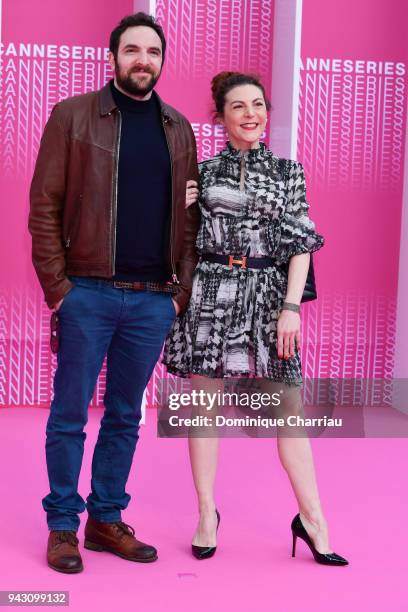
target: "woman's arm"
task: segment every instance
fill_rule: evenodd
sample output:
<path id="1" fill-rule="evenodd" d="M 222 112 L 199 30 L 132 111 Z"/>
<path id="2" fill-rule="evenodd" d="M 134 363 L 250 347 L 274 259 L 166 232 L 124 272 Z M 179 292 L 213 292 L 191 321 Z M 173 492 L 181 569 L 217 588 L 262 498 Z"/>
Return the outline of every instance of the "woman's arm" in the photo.
<path id="1" fill-rule="evenodd" d="M 304 253 L 290 257 L 289 261 L 287 291 L 285 301 L 300 305 L 308 273 L 310 261 L 310 253 Z"/>
<path id="2" fill-rule="evenodd" d="M 277 350 L 279 358 L 288 359 L 295 356 L 295 344 L 298 351 L 301 349 L 301 323 L 300 314 L 286 309 L 281 311 L 277 324 Z M 310 253 L 304 253 L 290 257 L 289 264 L 287 290 L 285 301 L 300 305 L 307 277 L 310 260 Z"/>

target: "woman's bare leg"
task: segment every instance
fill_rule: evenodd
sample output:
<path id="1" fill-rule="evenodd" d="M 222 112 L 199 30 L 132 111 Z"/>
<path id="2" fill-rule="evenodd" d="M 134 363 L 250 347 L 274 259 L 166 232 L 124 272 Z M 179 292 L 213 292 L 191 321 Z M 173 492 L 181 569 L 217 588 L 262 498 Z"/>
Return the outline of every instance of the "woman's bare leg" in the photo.
<path id="1" fill-rule="evenodd" d="M 301 521 L 313 541 L 318 552 L 325 553 L 333 552 L 330 547 L 327 524 L 321 506 L 315 474 L 313 458 L 310 442 L 307 437 L 302 438 L 278 437 L 277 442 L 279 455 L 281 463 L 288 474 L 292 487 L 298 503 Z"/>
<path id="2" fill-rule="evenodd" d="M 293 428 L 288 427 L 278 431 L 277 444 L 280 461 L 287 473 L 297 500 L 301 521 L 312 540 L 317 550 L 322 553 L 332 552 L 329 543 L 328 527 L 322 510 L 316 478 L 312 451 L 309 439 L 306 434 L 304 428 L 298 428 L 295 432 Z M 303 405 L 300 388 L 283 385 L 278 385 L 283 389 L 287 399 L 279 410 L 281 416 L 296 415 L 304 417 Z M 272 384 L 274 391 L 277 384 Z M 294 437 L 298 431 L 298 437 Z"/>
<path id="3" fill-rule="evenodd" d="M 198 525 L 193 537 L 192 544 L 199 546 L 216 546 L 216 534 L 217 520 L 215 511 L 214 488 L 217 467 L 218 451 L 218 437 L 189 437 L 189 451 L 193 478 L 197 494 L 199 517 Z M 200 376 L 192 376 L 192 389 L 201 390 L 210 393 L 216 393 L 223 390 L 223 382 L 218 379 L 211 379 Z M 214 416 L 214 409 L 208 412 L 204 406 L 193 413 Z"/>

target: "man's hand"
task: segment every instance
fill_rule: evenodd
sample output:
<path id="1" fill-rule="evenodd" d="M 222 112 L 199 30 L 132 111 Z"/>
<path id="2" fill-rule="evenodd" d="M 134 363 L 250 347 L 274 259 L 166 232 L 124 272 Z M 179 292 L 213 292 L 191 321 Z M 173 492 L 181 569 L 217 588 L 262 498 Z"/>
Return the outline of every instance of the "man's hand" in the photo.
<path id="1" fill-rule="evenodd" d="M 198 184 L 196 181 L 192 180 L 188 180 L 186 184 L 186 202 L 185 207 L 188 208 L 189 206 L 197 201 L 199 195 Z"/>
<path id="2" fill-rule="evenodd" d="M 175 298 L 171 298 L 173 302 L 174 307 L 175 307 L 176 315 L 177 317 L 180 311 L 180 305 L 173 299 Z"/>
<path id="3" fill-rule="evenodd" d="M 297 346 L 297 350 L 300 351 L 301 346 L 300 319 L 300 314 L 289 310 L 282 310 L 277 323 L 277 349 L 279 358 L 289 359 L 290 357 L 294 357 L 295 353 L 295 341 Z"/>

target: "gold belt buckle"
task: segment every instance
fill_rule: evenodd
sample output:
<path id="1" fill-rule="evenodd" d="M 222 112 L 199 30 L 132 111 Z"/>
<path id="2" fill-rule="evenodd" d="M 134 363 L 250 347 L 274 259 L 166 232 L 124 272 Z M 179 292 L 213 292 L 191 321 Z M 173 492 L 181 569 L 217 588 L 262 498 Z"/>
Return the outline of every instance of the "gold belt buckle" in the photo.
<path id="1" fill-rule="evenodd" d="M 230 268 L 232 268 L 234 264 L 240 264 L 240 266 L 242 269 L 246 269 L 246 267 L 247 257 L 243 255 L 241 259 L 234 259 L 234 257 L 233 255 L 229 255 L 229 262 L 228 264 Z"/>

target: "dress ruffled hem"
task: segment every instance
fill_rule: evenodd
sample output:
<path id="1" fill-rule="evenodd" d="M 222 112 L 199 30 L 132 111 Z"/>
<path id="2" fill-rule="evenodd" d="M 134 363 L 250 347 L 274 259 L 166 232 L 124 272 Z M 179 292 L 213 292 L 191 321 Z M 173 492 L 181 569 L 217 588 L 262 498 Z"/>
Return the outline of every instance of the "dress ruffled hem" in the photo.
<path id="1" fill-rule="evenodd" d="M 247 379 L 260 379 L 269 380 L 276 383 L 281 383 L 288 386 L 301 387 L 303 386 L 303 379 L 295 379 L 291 380 L 287 378 L 270 375 L 257 375 L 249 370 L 247 371 L 234 371 L 230 370 L 224 371 L 214 371 L 210 369 L 206 369 L 195 367 L 185 370 L 172 366 L 164 359 L 160 362 L 166 366 L 167 372 L 172 375 L 182 378 L 189 378 L 193 375 L 203 376 L 212 379 L 244 378 Z"/>

